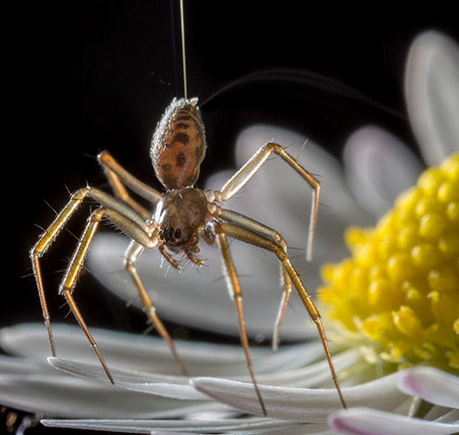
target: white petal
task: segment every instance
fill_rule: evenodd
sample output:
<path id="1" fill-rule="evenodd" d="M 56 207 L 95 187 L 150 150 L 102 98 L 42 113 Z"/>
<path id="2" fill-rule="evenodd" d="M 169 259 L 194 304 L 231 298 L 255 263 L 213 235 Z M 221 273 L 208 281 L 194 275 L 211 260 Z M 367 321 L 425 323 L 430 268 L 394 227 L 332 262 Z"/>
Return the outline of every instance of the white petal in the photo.
<path id="1" fill-rule="evenodd" d="M 344 153 L 344 160 L 347 180 L 360 204 L 368 210 L 376 218 L 380 217 L 393 206 L 394 201 L 401 192 L 415 184 L 418 177 L 422 170 L 421 164 L 410 150 L 394 136 L 380 128 L 375 126 L 368 126 L 358 130 L 350 136 L 346 143 Z"/>
<path id="2" fill-rule="evenodd" d="M 315 422 L 324 421 L 330 413 L 341 408 L 340 403 L 336 389 L 316 389 L 290 388 L 258 385 L 264 401 L 269 417 L 281 418 Z M 212 378 L 193 378 L 190 382 L 200 391 L 215 399 L 231 406 L 253 414 L 261 414 L 261 409 L 254 390 L 253 384 Z M 376 409 L 393 409 L 405 400 L 406 396 L 396 389 L 396 375 L 390 375 L 375 381 L 352 387 L 343 387 L 343 394 L 349 406 L 370 406 Z"/>
<path id="3" fill-rule="evenodd" d="M 243 433 L 257 431 L 264 433 L 267 431 L 275 430 L 283 432 L 294 426 L 300 427 L 300 425 L 289 422 L 264 418 L 250 418 L 214 420 L 139 420 L 135 421 L 131 420 L 41 420 L 45 426 L 52 427 L 82 428 L 96 430 L 104 430 L 125 431 L 141 433 L 148 433 L 153 430 L 165 430 L 169 432 L 174 430 L 179 432 L 188 431 L 194 433 L 224 433 L 237 431 Z"/>
<path id="4" fill-rule="evenodd" d="M 409 53 L 405 76 L 405 93 L 410 121 L 423 153 L 429 165 L 437 165 L 453 152 L 459 150 L 459 125 L 457 121 L 459 117 L 459 49 L 456 43 L 443 34 L 433 31 L 429 31 L 419 35 L 413 43 Z"/>
<path id="5" fill-rule="evenodd" d="M 400 372 L 399 386 L 400 390 L 407 394 L 419 397 L 431 403 L 442 406 L 459 409 L 459 378 L 452 375 L 431 367 L 417 367 Z"/>
<path id="6" fill-rule="evenodd" d="M 176 376 L 146 373 L 135 370 L 109 369 L 114 379 L 116 387 L 134 391 L 139 391 L 166 397 L 187 400 L 205 400 L 209 397 L 198 392 L 189 385 L 188 377 L 182 376 Z M 330 380 L 330 371 L 327 360 L 298 369 L 290 369 L 286 366 L 271 373 L 259 374 L 256 370 L 258 382 L 273 385 L 312 387 L 322 385 Z M 89 381 L 95 381 L 109 384 L 108 378 L 100 364 L 91 364 L 60 358 L 51 357 L 47 360 L 53 367 L 68 374 L 81 377 Z M 347 368 L 358 359 L 358 351 L 353 350 L 334 357 L 335 369 L 339 372 Z M 247 373 L 245 376 L 238 376 L 237 379 L 251 383 L 250 377 Z"/>
<path id="7" fill-rule="evenodd" d="M 324 358 L 319 362 L 295 369 L 284 367 L 277 371 L 265 374 L 257 375 L 258 382 L 271 385 L 276 385 L 302 387 L 315 387 L 320 386 L 329 382 L 331 377 L 329 365 L 327 360 Z M 349 351 L 333 355 L 333 361 L 335 369 L 338 373 L 353 365 L 362 358 L 359 350 L 355 349 Z"/>
<path id="8" fill-rule="evenodd" d="M 407 417 L 364 408 L 356 408 L 345 411 L 340 411 L 330 416 L 329 421 L 330 426 L 337 431 L 344 434 L 367 435 L 442 435 L 451 434 L 459 430 L 459 424 L 444 424 Z"/>
<path id="9" fill-rule="evenodd" d="M 115 382 L 114 386 L 123 389 L 148 393 L 164 397 L 175 398 L 182 400 L 205 400 L 208 398 L 204 394 L 200 394 L 189 385 L 187 377 L 155 375 L 140 372 L 115 369 L 110 369 Z M 51 366 L 68 374 L 84 378 L 89 381 L 95 381 L 104 383 L 109 385 L 110 383 L 102 367 L 90 364 L 54 357 L 47 358 Z"/>
<path id="10" fill-rule="evenodd" d="M 163 338 L 123 333 L 95 328 L 91 328 L 99 348 L 110 367 L 150 373 L 160 373 L 164 375 L 176 375 L 180 373 Z M 190 373 L 196 376 L 202 375 L 247 377 L 247 364 L 242 346 L 236 346 L 186 341 L 177 341 L 176 346 Z M 323 357 L 323 350 L 320 342 L 316 341 L 305 344 L 281 347 L 276 353 L 265 347 L 252 347 L 251 353 L 256 373 L 272 373 L 280 369 L 293 370 Z M 0 330 L 0 345 L 7 351 L 13 354 L 46 360 L 50 355 L 48 337 L 45 327 L 41 324 L 23 324 Z M 100 365 L 98 360 L 86 337 L 78 326 L 55 324 L 53 330 L 58 354 L 68 359 Z"/>
<path id="11" fill-rule="evenodd" d="M 0 375 L 0 403 L 15 408 L 56 417 L 79 418 L 118 418 L 122 416 L 126 418 L 163 418 L 183 416 L 195 411 L 209 409 L 209 403 L 193 402 L 187 402 L 136 392 L 118 389 L 110 385 L 103 385 L 68 376 L 52 375 L 24 375 L 20 376 L 8 375 Z"/>
<path id="12" fill-rule="evenodd" d="M 151 430 L 155 434 L 161 433 L 168 434 L 178 433 L 183 434 L 190 433 L 194 434 L 217 433 L 226 433 L 233 434 L 235 433 L 269 435 L 301 435 L 321 433 L 327 429 L 326 424 L 299 424 L 277 420 L 250 418 L 246 419 L 242 418 L 240 419 L 212 420 L 195 421 L 193 420 L 174 421 L 162 420 L 52 420 L 48 419 L 40 421 L 46 426 L 53 427 L 98 430 L 133 433 L 150 433 Z"/>

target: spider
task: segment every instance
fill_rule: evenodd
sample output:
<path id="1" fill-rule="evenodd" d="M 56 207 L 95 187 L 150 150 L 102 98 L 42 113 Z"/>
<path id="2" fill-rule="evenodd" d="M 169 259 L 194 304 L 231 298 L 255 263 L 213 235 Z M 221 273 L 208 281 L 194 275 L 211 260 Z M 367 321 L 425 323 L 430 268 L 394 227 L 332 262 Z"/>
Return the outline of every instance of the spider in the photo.
<path id="1" fill-rule="evenodd" d="M 283 286 L 283 294 L 273 334 L 273 348 L 279 343 L 279 331 L 292 289 L 295 288 L 318 330 L 342 406 L 347 407 L 338 381 L 319 312 L 290 260 L 285 240 L 276 230 L 237 212 L 224 208 L 221 204 L 233 197 L 251 178 L 273 154 L 278 155 L 300 175 L 312 188 L 313 194 L 307 252 L 307 258 L 311 258 L 318 211 L 320 188 L 319 182 L 277 143 L 267 142 L 226 183 L 220 190 L 203 190 L 195 186 L 206 151 L 205 133 L 197 98 L 187 98 L 185 85 L 184 98 L 174 98 L 166 110 L 157 126 L 151 143 L 150 154 L 156 177 L 166 190 L 162 193 L 139 180 L 127 171 L 105 150 L 97 157 L 113 191 L 112 195 L 90 185 L 77 190 L 31 250 L 30 254 L 44 320 L 48 332 L 52 355 L 57 356 L 45 295 L 40 265 L 40 259 L 81 204 L 88 198 L 100 205 L 91 213 L 59 287 L 59 293 L 63 295 L 77 321 L 87 337 L 111 383 L 115 381 L 74 299 L 73 292 L 91 242 L 102 220 L 106 219 L 132 239 L 125 255 L 125 268 L 134 283 L 147 315 L 159 333 L 166 341 L 181 371 L 186 375 L 186 369 L 167 330 L 157 314 L 155 308 L 136 268 L 136 262 L 144 250 L 157 248 L 165 259 L 176 269 L 181 268 L 172 254 L 184 253 L 189 260 L 199 266 L 203 263 L 195 257 L 201 240 L 210 245 L 217 244 L 223 260 L 223 271 L 230 294 L 236 305 L 241 340 L 253 385 L 263 414 L 267 413 L 256 379 L 251 360 L 244 319 L 242 292 L 228 244 L 228 238 L 235 239 L 274 253 L 280 261 Z M 131 196 L 130 191 L 138 195 L 153 205 L 154 212 L 149 211 Z"/>

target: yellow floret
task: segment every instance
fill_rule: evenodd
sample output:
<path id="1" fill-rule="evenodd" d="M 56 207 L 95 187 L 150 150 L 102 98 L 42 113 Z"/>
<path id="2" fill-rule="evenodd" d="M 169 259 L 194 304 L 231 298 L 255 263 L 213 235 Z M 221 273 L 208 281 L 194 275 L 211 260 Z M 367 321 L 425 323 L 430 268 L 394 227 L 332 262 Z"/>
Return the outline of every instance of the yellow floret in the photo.
<path id="1" fill-rule="evenodd" d="M 379 354 L 379 360 L 394 363 L 400 368 L 424 362 L 458 373 L 459 369 L 459 154 L 455 154 L 439 166 L 428 169 L 421 175 L 416 185 L 400 195 L 391 211 L 385 214 L 373 229 L 350 228 L 346 233 L 346 242 L 353 256 L 337 264 L 324 266 L 322 270 L 324 285 L 320 290 L 320 302 L 323 311 L 340 325 L 337 329 L 343 337 L 359 340 L 363 352 L 373 363 L 377 360 L 374 356 Z"/>

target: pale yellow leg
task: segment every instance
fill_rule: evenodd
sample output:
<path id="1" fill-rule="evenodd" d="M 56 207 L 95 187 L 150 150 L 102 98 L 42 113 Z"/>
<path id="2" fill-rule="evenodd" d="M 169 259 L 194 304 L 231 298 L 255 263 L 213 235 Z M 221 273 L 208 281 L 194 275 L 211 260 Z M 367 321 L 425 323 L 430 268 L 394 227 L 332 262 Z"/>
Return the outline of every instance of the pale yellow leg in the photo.
<path id="1" fill-rule="evenodd" d="M 223 202 L 229 199 L 243 187 L 268 159 L 273 153 L 278 155 L 294 169 L 313 189 L 311 213 L 309 225 L 308 242 L 306 255 L 308 262 L 312 259 L 314 239 L 316 230 L 320 191 L 320 184 L 318 180 L 298 163 L 292 156 L 285 151 L 284 147 L 276 143 L 268 142 L 258 150 L 246 164 L 222 187 L 221 191 L 210 191 L 206 192 L 208 199 L 211 201 Z"/>
<path id="2" fill-rule="evenodd" d="M 53 357 L 57 354 L 51 327 L 49 312 L 47 306 L 39 260 L 51 245 L 72 215 L 86 198 L 90 197 L 100 203 L 102 207 L 93 212 L 90 217 L 74 254 L 67 269 L 60 287 L 60 293 L 64 295 L 75 317 L 87 336 L 99 359 L 110 381 L 114 381 L 103 358 L 83 319 L 73 298 L 72 292 L 83 264 L 87 251 L 101 219 L 105 216 L 132 238 L 146 247 L 154 246 L 157 231 L 145 222 L 142 216 L 121 201 L 97 189 L 86 187 L 75 192 L 68 203 L 57 216 L 30 252 L 34 273 L 36 280 L 45 323 L 48 333 Z"/>
<path id="3" fill-rule="evenodd" d="M 274 242 L 286 252 L 287 252 L 287 245 L 283 237 L 275 230 L 255 220 L 236 212 L 214 205 L 212 209 L 212 214 L 226 221 L 256 233 Z M 277 350 L 280 342 L 280 329 L 290 297 L 292 289 L 292 284 L 288 274 L 281 263 L 281 284 L 284 290 L 282 296 L 277 316 L 274 324 L 272 344 L 273 350 Z"/>
<path id="4" fill-rule="evenodd" d="M 240 333 L 241 341 L 244 349 L 248 367 L 252 380 L 263 414 L 267 416 L 267 413 L 255 376 L 251 359 L 248 340 L 246 330 L 243 312 L 242 294 L 239 282 L 230 253 L 226 237 L 219 224 L 215 225 L 215 231 L 217 236 L 217 240 L 223 259 L 223 269 L 227 280 L 227 284 L 233 294 L 238 314 Z"/>
<path id="5" fill-rule="evenodd" d="M 297 272 L 291 263 L 288 255 L 285 249 L 277 243 L 245 228 L 232 224 L 224 223 L 220 225 L 222 232 L 230 237 L 240 240 L 271 251 L 275 253 L 289 276 L 299 295 L 311 318 L 316 325 L 324 348 L 331 372 L 333 380 L 341 402 L 344 408 L 347 408 L 337 377 L 320 315 L 312 299 L 303 284 Z"/>
<path id="6" fill-rule="evenodd" d="M 86 256 L 87 251 L 105 211 L 103 208 L 99 208 L 91 214 L 84 232 L 80 240 L 77 248 L 73 256 L 60 287 L 59 292 L 64 295 L 68 304 L 78 323 L 85 333 L 101 364 L 109 380 L 113 384 L 114 380 L 102 355 L 98 348 L 96 343 L 91 334 L 74 300 L 72 293 Z"/>
<path id="7" fill-rule="evenodd" d="M 132 198 L 125 187 L 126 186 L 153 204 L 157 204 L 161 198 L 161 194 L 157 191 L 139 180 L 132 175 L 121 166 L 107 151 L 103 151 L 98 156 L 98 160 L 103 169 L 106 176 L 116 196 L 122 199 L 147 219 L 151 217 L 152 211 L 145 208 Z"/>
<path id="8" fill-rule="evenodd" d="M 53 357 L 56 356 L 56 349 L 53 335 L 51 327 L 49 311 L 47 305 L 44 289 L 43 282 L 39 260 L 48 249 L 70 217 L 86 197 L 89 189 L 83 188 L 73 194 L 69 202 L 56 217 L 55 219 L 31 250 L 30 255 L 32 261 L 32 265 L 37 284 L 38 291 L 44 320 L 48 333 Z"/>
<path id="9" fill-rule="evenodd" d="M 152 303 L 151 299 L 137 271 L 135 264 L 137 260 L 144 250 L 143 246 L 134 241 L 130 245 L 126 254 L 125 266 L 133 281 L 136 287 L 147 315 L 152 322 L 161 337 L 163 337 L 167 343 L 180 369 L 185 376 L 187 375 L 186 367 L 176 350 L 175 346 L 166 328 L 156 313 L 156 310 Z"/>

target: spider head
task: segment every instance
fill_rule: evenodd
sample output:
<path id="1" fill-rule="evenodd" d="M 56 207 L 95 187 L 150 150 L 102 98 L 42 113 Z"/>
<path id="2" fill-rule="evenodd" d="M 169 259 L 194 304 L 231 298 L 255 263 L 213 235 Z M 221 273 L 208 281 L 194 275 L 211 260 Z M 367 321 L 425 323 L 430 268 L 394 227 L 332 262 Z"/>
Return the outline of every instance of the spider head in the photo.
<path id="1" fill-rule="evenodd" d="M 190 238 L 190 232 L 182 225 L 178 222 L 174 223 L 168 221 L 160 231 L 160 237 L 166 246 L 174 251 L 179 250 L 185 246 L 189 242 Z"/>
<path id="2" fill-rule="evenodd" d="M 198 230 L 204 226 L 207 214 L 207 200 L 202 190 L 191 188 L 174 190 L 164 194 L 163 198 L 158 204 L 155 213 L 155 221 L 160 231 L 159 235 L 162 241 L 167 247 L 173 251 L 188 250 L 196 246 L 198 242 Z"/>

